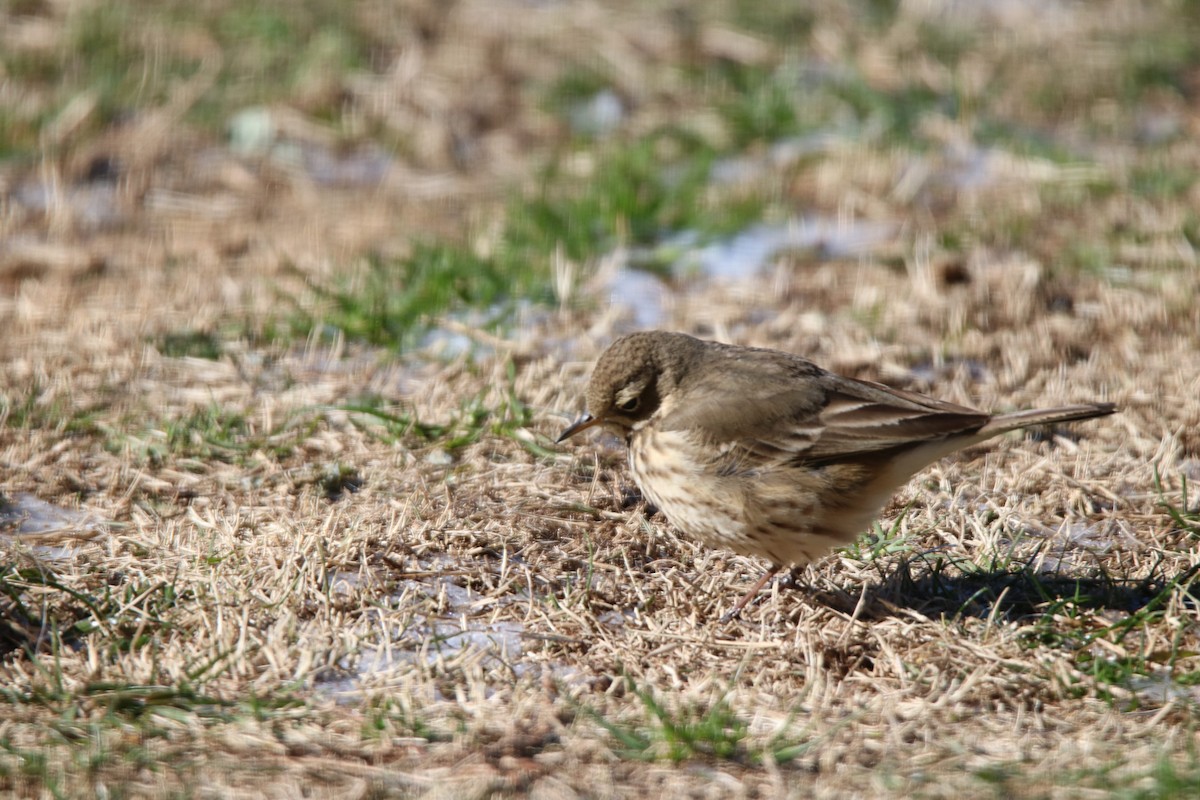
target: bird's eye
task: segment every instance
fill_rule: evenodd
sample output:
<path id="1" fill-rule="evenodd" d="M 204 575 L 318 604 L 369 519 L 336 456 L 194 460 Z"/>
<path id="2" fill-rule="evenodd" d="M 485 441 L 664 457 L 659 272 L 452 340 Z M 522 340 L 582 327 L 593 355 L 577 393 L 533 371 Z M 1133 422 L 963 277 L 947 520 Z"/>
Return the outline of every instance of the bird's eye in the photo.
<path id="1" fill-rule="evenodd" d="M 618 409 L 627 413 L 636 411 L 640 404 L 640 398 L 635 396 L 629 400 L 618 404 Z"/>

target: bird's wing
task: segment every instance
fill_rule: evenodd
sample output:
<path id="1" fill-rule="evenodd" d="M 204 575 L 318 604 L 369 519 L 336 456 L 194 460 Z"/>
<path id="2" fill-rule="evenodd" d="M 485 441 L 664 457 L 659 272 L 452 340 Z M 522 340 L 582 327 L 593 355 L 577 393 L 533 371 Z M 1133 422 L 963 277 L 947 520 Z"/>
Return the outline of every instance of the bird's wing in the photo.
<path id="1" fill-rule="evenodd" d="M 734 471 L 775 463 L 831 463 L 978 430 L 989 418 L 989 414 L 880 384 L 836 376 L 799 357 L 781 359 L 773 352 L 762 358 L 777 358 L 773 366 L 742 355 L 721 364 L 721 379 L 688 388 L 686 405 L 668 409 L 660 423 L 666 430 L 686 430 L 714 446 L 714 453 Z"/>
<path id="2" fill-rule="evenodd" d="M 664 430 L 685 431 L 721 451 L 736 448 L 749 448 L 761 459 L 786 460 L 810 449 L 821 438 L 825 425 L 819 417 L 826 401 L 826 392 L 821 382 L 825 372 L 815 365 L 797 357 L 786 357 L 778 353 L 740 348 L 736 351 L 714 350 L 702 380 L 682 386 L 675 396 L 680 399 L 668 406 L 664 404 L 658 426 Z"/>
<path id="3" fill-rule="evenodd" d="M 990 420 L 990 415 L 984 412 L 876 383 L 830 376 L 825 404 L 819 416 L 824 428 L 820 437 L 804 455 L 805 460 L 821 462 L 853 459 L 859 455 L 903 448 L 976 431 Z"/>

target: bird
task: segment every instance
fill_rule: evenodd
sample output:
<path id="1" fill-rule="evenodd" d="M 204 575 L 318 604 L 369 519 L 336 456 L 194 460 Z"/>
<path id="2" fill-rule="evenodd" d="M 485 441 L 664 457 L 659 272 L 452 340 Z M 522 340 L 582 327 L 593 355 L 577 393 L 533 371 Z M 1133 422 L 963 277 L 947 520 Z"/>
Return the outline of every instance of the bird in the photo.
<path id="1" fill-rule="evenodd" d="M 560 434 L 558 443 L 599 425 L 626 439 L 632 476 L 643 494 L 677 529 L 704 545 L 770 561 L 770 568 L 722 619 L 735 618 L 776 573 L 787 565 L 794 571 L 857 539 L 877 517 L 893 494 L 918 471 L 952 452 L 1017 429 L 1085 420 L 1115 413 L 1114 403 L 1102 402 L 993 414 L 920 394 L 833 373 L 800 356 L 777 350 L 720 343 L 670 331 L 641 331 L 615 340 L 598 358 L 586 387 L 586 411 Z"/>

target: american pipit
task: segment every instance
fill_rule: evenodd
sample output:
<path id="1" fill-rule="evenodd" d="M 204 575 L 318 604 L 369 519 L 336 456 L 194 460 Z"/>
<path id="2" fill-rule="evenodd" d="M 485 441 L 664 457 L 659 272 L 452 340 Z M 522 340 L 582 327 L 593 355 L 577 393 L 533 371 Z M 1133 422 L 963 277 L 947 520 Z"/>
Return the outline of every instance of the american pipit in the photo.
<path id="1" fill-rule="evenodd" d="M 798 356 L 774 350 L 718 344 L 675 333 L 656 331 L 631 334 L 614 342 L 599 358 L 588 384 L 586 399 L 589 412 L 562 432 L 558 442 L 595 425 L 603 425 L 626 437 L 633 476 L 644 494 L 677 528 L 704 544 L 770 560 L 772 567 L 729 612 L 737 614 L 775 573 L 785 565 L 802 566 L 855 539 L 871 524 L 891 495 L 917 471 L 953 451 L 1022 427 L 1087 419 L 1115 412 L 1113 403 L 1093 403 L 995 415 L 918 394 L 833 374 Z"/>

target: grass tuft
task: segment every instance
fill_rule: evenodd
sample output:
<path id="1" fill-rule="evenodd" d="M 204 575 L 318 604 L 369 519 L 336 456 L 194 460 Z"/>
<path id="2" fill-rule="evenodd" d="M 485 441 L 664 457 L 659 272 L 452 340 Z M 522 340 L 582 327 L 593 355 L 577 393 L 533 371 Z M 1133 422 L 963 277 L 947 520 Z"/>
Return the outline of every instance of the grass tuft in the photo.
<path id="1" fill-rule="evenodd" d="M 642 720 L 635 723 L 610 721 L 592 707 L 582 706 L 581 712 L 601 726 L 612 738 L 621 757 L 637 761 L 664 761 L 676 764 L 697 760 L 711 760 L 760 765 L 767 761 L 777 766 L 786 765 L 809 752 L 814 742 L 792 736 L 785 726 L 767 738 L 751 735 L 749 725 L 739 717 L 723 695 L 711 704 L 685 703 L 676 708 L 667 707 L 649 687 L 640 685 L 627 675 L 624 684 L 642 705 Z"/>

